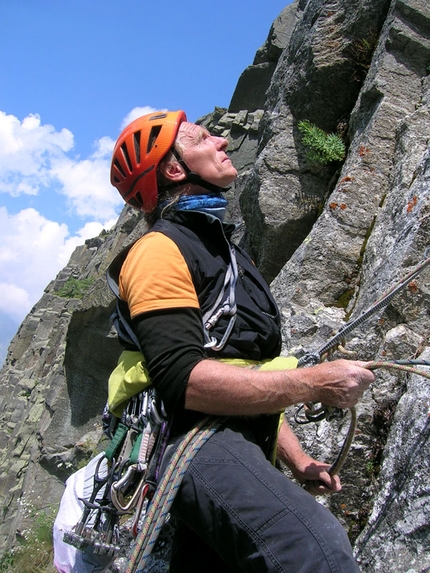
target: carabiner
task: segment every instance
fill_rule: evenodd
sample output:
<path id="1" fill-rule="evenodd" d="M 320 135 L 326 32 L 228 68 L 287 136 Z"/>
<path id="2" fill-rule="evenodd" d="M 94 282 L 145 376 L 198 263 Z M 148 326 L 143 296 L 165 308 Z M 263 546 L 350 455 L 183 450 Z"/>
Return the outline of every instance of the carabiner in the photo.
<path id="1" fill-rule="evenodd" d="M 112 484 L 110 490 L 112 502 L 118 511 L 125 513 L 129 513 L 131 509 L 135 506 L 145 483 L 144 480 L 145 475 L 143 474 L 130 500 L 126 502 L 124 493 L 131 484 L 135 475 L 138 471 L 138 467 L 137 464 L 132 464 L 127 470 L 126 474 L 120 479 Z"/>

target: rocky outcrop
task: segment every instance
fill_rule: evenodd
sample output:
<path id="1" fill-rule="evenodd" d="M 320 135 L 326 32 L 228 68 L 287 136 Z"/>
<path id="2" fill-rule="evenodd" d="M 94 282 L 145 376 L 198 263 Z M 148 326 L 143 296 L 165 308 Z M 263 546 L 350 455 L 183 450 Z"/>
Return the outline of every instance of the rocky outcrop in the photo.
<path id="1" fill-rule="evenodd" d="M 430 242 L 430 7 L 427 0 L 299 0 L 286 7 L 272 26 L 267 42 L 257 53 L 253 63 L 240 78 L 228 110 L 217 108 L 201 120 L 211 131 L 230 138 L 230 154 L 241 175 L 229 191 L 229 219 L 242 224 L 236 238 L 245 244 L 271 284 L 283 316 L 284 353 L 315 350 L 350 317 L 355 317 L 425 256 Z M 32 521 L 25 509 L 29 503 L 41 510 L 60 499 L 64 479 L 94 451 L 101 436 L 100 417 L 106 398 L 106 380 L 120 350 L 108 320 L 114 302 L 103 277 L 108 264 L 124 245 L 142 233 L 145 225 L 138 214 L 125 207 L 115 228 L 77 249 L 66 268 L 51 283 L 12 341 L 1 375 L 0 490 L 3 519 L 0 528 L 0 545 L 3 550 L 14 544 L 16 532 Z M 423 573 L 430 569 L 429 464 L 428 447 L 430 386 L 425 378 L 392 370 L 379 370 L 377 381 L 358 406 L 358 426 L 351 453 L 342 471 L 343 491 L 325 502 L 347 528 L 364 573 Z M 377 318 L 361 325 L 348 340 L 347 348 L 363 360 L 430 357 L 429 288 L 430 270 L 428 266 Z M 325 131 L 339 134 L 346 147 L 345 160 L 321 165 L 309 160 L 297 123 L 307 119 Z M 333 460 L 349 424 L 346 418 L 297 428 L 307 449 L 319 458 Z M 72 278 L 90 285 L 82 298 L 60 296 Z M 295 427 L 294 409 L 286 413 Z"/>
<path id="2" fill-rule="evenodd" d="M 306 119 L 328 132 L 339 132 L 348 143 L 348 123 L 362 85 L 363 78 L 370 64 L 372 53 L 388 8 L 387 0 L 364 2 L 360 0 L 349 4 L 347 9 L 343 2 L 298 2 L 298 10 L 303 11 L 287 49 L 283 52 L 268 92 L 260 148 L 256 164 L 242 197 L 242 209 L 247 225 L 247 246 L 254 254 L 259 266 L 268 279 L 272 280 L 308 234 L 333 188 L 339 166 L 335 162 L 326 167 L 309 164 L 306 152 L 301 144 L 297 125 L 300 120 Z"/>
<path id="3" fill-rule="evenodd" d="M 287 47 L 294 29 L 299 17 L 295 6 L 292 8 L 289 4 L 281 13 L 273 23 L 267 39 L 265 43 L 257 52 L 252 65 L 245 69 L 239 79 L 228 109 L 229 113 L 238 113 L 244 110 L 251 112 L 264 108 L 266 96 L 266 92 L 270 85 L 271 80 L 278 61 L 282 54 L 283 50 Z"/>

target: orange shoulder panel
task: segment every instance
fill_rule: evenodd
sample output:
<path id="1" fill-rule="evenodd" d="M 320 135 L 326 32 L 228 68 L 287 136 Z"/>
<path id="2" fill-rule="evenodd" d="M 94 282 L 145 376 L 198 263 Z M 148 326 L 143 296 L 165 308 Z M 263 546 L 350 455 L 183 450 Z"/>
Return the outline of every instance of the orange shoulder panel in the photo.
<path id="1" fill-rule="evenodd" d="M 160 232 L 151 232 L 144 236 L 131 248 L 122 267 L 119 280 L 119 290 L 121 298 L 127 301 L 132 318 L 144 312 L 169 308 L 190 307 L 199 309 L 199 303 L 188 267 L 177 245 L 170 239 Z"/>

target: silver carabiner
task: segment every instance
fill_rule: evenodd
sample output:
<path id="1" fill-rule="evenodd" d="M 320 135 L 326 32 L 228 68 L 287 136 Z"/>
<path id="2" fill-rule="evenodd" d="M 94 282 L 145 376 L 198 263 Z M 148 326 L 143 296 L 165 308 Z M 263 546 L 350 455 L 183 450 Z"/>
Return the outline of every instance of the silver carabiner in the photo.
<path id="1" fill-rule="evenodd" d="M 112 502 L 118 511 L 125 513 L 129 513 L 135 506 L 142 490 L 145 484 L 145 475 L 144 472 L 132 496 L 128 502 L 126 502 L 124 493 L 132 482 L 135 475 L 138 471 L 138 467 L 137 464 L 132 464 L 127 470 L 124 476 L 111 485 L 111 496 Z"/>

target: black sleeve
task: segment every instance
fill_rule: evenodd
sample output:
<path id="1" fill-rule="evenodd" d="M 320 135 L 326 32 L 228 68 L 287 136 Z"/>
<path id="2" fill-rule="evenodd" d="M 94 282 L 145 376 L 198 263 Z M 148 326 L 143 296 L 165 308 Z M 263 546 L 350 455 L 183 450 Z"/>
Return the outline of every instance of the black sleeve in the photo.
<path id="1" fill-rule="evenodd" d="M 196 364 L 205 358 L 201 314 L 199 309 L 189 308 L 176 308 L 144 313 L 134 318 L 132 323 L 146 361 L 149 373 L 153 384 L 164 403 L 168 413 L 172 413 L 176 410 L 184 407 L 186 387 L 190 373 Z"/>

